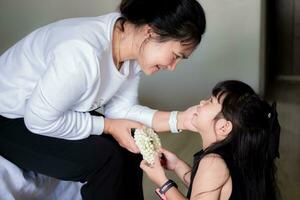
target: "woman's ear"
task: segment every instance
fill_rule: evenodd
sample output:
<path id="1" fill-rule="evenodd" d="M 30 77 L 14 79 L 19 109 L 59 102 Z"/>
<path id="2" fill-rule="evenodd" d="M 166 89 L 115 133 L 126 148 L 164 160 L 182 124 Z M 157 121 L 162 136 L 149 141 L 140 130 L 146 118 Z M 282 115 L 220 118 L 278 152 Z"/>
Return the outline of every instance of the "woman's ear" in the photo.
<path id="1" fill-rule="evenodd" d="M 218 119 L 215 125 L 216 134 L 221 137 L 226 138 L 228 135 L 232 130 L 232 122 L 227 120 L 223 118 L 219 119 Z"/>
<path id="2" fill-rule="evenodd" d="M 144 31 L 142 31 L 146 37 L 147 38 L 151 38 L 154 33 L 153 30 L 153 28 L 147 24 L 145 25 L 144 25 L 142 29 Z"/>

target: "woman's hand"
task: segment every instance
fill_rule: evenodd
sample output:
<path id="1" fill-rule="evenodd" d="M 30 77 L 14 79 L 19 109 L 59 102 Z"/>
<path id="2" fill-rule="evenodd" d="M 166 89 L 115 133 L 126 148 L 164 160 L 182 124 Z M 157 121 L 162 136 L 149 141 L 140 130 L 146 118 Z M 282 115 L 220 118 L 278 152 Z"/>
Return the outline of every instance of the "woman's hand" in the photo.
<path id="1" fill-rule="evenodd" d="M 197 110 L 197 105 L 189 107 L 187 110 L 178 113 L 178 119 L 177 126 L 178 124 L 178 129 L 185 130 L 194 131 L 192 132 L 197 132 L 197 131 L 196 127 L 192 124 L 192 119 L 195 112 L 196 114 Z"/>
<path id="2" fill-rule="evenodd" d="M 144 160 L 142 160 L 140 164 L 140 168 L 146 173 L 150 180 L 158 186 L 160 187 L 161 186 L 168 181 L 168 179 L 165 174 L 165 172 L 160 162 L 160 157 L 158 153 L 156 153 L 155 157 L 155 161 L 153 166 L 151 166 Z"/>
<path id="3" fill-rule="evenodd" d="M 114 138 L 119 144 L 121 146 L 133 153 L 138 153 L 140 152 L 131 134 L 131 129 L 136 128 L 142 128 L 143 126 L 142 124 L 130 120 L 112 119 L 105 118 L 104 121 L 104 133 L 109 134 L 111 134 Z"/>
<path id="4" fill-rule="evenodd" d="M 163 167 L 168 170 L 174 171 L 179 160 L 180 162 L 180 160 L 177 156 L 177 155 L 163 148 L 161 148 L 160 151 L 163 155 L 163 157 L 165 164 L 164 163 Z"/>

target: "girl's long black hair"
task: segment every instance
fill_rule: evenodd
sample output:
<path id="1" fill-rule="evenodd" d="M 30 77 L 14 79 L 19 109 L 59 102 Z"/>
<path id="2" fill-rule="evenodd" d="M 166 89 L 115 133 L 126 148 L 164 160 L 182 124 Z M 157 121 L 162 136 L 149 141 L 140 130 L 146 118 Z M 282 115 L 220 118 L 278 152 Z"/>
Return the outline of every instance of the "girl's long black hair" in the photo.
<path id="1" fill-rule="evenodd" d="M 254 92 L 252 88 L 246 84 L 242 82 L 234 80 L 219 82 L 212 91 L 212 95 L 220 99 L 224 93 L 224 98 L 222 104 L 222 109 L 217 118 L 222 117 L 232 122 L 233 127 L 231 133 L 223 140 L 212 145 L 206 149 L 201 157 L 210 153 L 225 152 L 227 156 L 231 157 L 236 165 L 240 178 L 243 182 L 243 200 L 274 200 L 278 198 L 279 194 L 275 177 L 276 173 L 275 158 L 279 157 L 279 141 L 280 131 L 275 102 L 271 105 Z"/>

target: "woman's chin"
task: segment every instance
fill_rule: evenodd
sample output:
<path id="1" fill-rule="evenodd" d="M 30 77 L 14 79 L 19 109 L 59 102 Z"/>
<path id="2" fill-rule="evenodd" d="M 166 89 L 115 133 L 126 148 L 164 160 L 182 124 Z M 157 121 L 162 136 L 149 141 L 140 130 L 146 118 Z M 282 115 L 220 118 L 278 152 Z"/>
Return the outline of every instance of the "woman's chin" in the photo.
<path id="1" fill-rule="evenodd" d="M 147 71 L 143 72 L 147 75 L 152 75 L 158 72 L 158 71 L 160 71 L 155 68 L 151 69 Z"/>
<path id="2" fill-rule="evenodd" d="M 143 71 L 145 75 L 150 76 L 154 73 L 150 71 Z"/>
<path id="3" fill-rule="evenodd" d="M 158 71 L 159 70 L 155 71 L 152 71 L 150 75 L 153 75 L 157 73 Z"/>
<path id="4" fill-rule="evenodd" d="M 141 68 L 144 74 L 148 76 L 148 75 L 152 75 L 156 73 L 160 70 L 160 68 L 156 66 L 152 66 L 154 67 L 143 67 L 145 68 L 141 67 Z"/>

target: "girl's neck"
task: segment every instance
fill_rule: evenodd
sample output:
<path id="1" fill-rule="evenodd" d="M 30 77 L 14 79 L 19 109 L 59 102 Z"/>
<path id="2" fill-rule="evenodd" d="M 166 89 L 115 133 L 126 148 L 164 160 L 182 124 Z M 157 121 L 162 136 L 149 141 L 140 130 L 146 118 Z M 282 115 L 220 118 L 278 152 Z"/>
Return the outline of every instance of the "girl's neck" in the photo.
<path id="1" fill-rule="evenodd" d="M 203 139 L 203 145 L 202 146 L 203 150 L 207 149 L 212 143 L 211 143 L 207 141 L 204 141 Z"/>
<path id="2" fill-rule="evenodd" d="M 209 132 L 203 133 L 204 132 L 200 133 L 202 141 L 202 146 L 203 150 L 204 150 L 210 146 L 218 140 L 214 137 L 212 137 L 216 134 L 214 133 Z"/>

